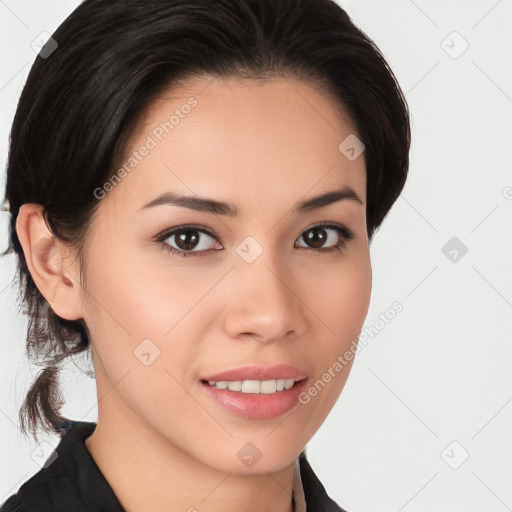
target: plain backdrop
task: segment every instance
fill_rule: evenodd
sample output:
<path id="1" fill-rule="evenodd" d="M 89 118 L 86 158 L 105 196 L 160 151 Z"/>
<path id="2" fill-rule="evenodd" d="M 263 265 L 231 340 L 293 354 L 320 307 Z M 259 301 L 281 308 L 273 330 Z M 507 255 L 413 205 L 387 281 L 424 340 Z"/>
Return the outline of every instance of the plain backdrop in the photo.
<path id="1" fill-rule="evenodd" d="M 385 55 L 406 94 L 412 114 L 413 138 L 409 181 L 371 245 L 373 272 L 372 300 L 366 321 L 367 343 L 357 355 L 352 372 L 335 408 L 307 447 L 310 462 L 332 498 L 351 512 L 441 512 L 501 512 L 512 509 L 512 382 L 510 369 L 512 358 L 512 0 L 408 0 L 350 0 L 340 2 L 361 28 L 373 38 Z M 9 286 L 14 276 L 15 260 L 12 255 L 0 259 L 0 430 L 0 503 L 40 468 L 31 456 L 36 443 L 19 436 L 16 414 L 29 385 L 40 368 L 29 365 L 24 349 L 26 319 L 16 310 L 16 292 Z M 79 3 L 75 0 L 0 0 L 1 73 L 0 78 L 0 160 L 4 179 L 10 127 L 20 93 L 36 54 L 30 45 L 42 32 L 52 33 Z M 97 421 L 95 383 L 72 365 L 61 376 L 68 403 L 62 411 L 74 419 Z M 398 300 L 404 309 L 383 326 L 379 318 Z M 1 251 L 7 246 L 7 212 L 0 213 Z M 57 437 L 41 437 L 54 447 Z"/>

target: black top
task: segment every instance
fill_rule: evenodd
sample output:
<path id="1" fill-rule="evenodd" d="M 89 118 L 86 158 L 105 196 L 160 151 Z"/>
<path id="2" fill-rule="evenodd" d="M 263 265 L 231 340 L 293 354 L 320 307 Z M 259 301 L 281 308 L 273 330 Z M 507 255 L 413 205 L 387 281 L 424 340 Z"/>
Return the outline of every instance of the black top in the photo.
<path id="1" fill-rule="evenodd" d="M 22 485 L 17 492 L 8 498 L 0 508 L 0 512 L 125 512 L 114 492 L 85 445 L 85 439 L 96 429 L 96 423 L 81 421 L 71 421 L 65 429 L 61 440 L 55 449 L 57 456 L 51 463 L 52 455 L 47 460 L 41 469 Z M 313 471 L 303 451 L 299 457 L 301 477 L 307 512 L 345 512 L 329 497 L 320 481 Z"/>

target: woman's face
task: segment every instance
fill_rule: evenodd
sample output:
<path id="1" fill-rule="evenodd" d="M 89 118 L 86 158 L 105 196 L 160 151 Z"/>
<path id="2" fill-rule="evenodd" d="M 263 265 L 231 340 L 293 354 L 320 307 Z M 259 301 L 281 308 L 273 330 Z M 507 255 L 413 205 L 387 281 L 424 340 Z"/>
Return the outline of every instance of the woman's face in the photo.
<path id="1" fill-rule="evenodd" d="M 326 418 L 344 386 L 353 360 L 344 353 L 353 351 L 368 310 L 371 288 L 371 267 L 366 226 L 366 175 L 364 155 L 353 143 L 354 126 L 329 100 L 300 80 L 282 79 L 260 83 L 202 78 L 171 91 L 152 104 L 129 141 L 116 179 L 94 194 L 102 198 L 88 237 L 87 293 L 82 314 L 90 332 L 99 400 L 99 424 L 107 421 L 130 426 L 214 468 L 233 473 L 277 471 L 295 459 Z M 349 192 L 332 200 L 308 203 L 312 198 L 339 191 Z M 157 198 L 164 194 L 191 198 L 179 204 Z M 228 381 L 229 389 L 214 388 L 204 380 Z M 281 391 L 284 379 L 303 380 Z M 239 370 L 239 374 L 218 375 L 231 370 Z M 231 212 L 216 202 L 231 204 Z"/>

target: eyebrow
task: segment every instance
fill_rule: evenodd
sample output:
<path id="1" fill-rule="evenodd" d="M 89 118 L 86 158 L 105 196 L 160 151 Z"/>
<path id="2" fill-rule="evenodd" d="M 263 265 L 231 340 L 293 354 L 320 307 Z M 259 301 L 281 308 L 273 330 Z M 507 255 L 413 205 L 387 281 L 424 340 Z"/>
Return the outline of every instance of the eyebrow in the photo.
<path id="1" fill-rule="evenodd" d="M 146 209 L 162 205 L 172 205 L 179 206 L 198 211 L 220 215 L 226 215 L 235 218 L 238 214 L 238 209 L 232 204 L 198 196 L 188 196 L 169 191 L 167 191 L 143 205 L 140 210 Z M 318 209 L 342 200 L 349 200 L 354 201 L 363 205 L 362 201 L 355 191 L 350 186 L 344 186 L 342 189 L 330 191 L 306 200 L 299 202 L 293 210 L 298 213 L 303 213 Z"/>

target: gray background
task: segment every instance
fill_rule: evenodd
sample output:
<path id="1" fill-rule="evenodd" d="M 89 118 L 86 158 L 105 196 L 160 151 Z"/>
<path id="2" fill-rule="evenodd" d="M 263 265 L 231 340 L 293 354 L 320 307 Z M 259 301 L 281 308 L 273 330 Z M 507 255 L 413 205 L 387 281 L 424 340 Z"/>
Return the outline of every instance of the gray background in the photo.
<path id="1" fill-rule="evenodd" d="M 467 1 L 352 0 L 339 2 L 380 47 L 397 76 L 411 107 L 413 138 L 410 173 L 406 187 L 371 245 L 374 278 L 371 305 L 365 325 L 368 333 L 367 344 L 358 352 L 349 381 L 331 414 L 308 446 L 308 457 L 332 498 L 349 511 L 475 511 L 500 512 L 512 509 L 512 380 L 510 375 L 512 326 L 512 171 L 512 0 Z M 17 412 L 28 386 L 40 368 L 28 364 L 24 349 L 25 318 L 15 309 L 15 291 L 9 287 L 14 274 L 14 257 L 0 258 L 0 380 L 0 503 L 40 468 L 33 454 L 35 443 L 18 435 Z M 51 33 L 80 2 L 70 0 L 48 2 L 0 0 L 1 73 L 0 78 L 0 161 L 4 178 L 10 127 L 19 95 L 36 54 L 30 45 L 43 32 Z M 74 419 L 97 420 L 95 382 L 81 374 L 77 368 L 69 365 L 61 377 L 68 403 L 62 411 Z M 376 320 L 398 300 L 404 309 L 384 326 Z M 1 249 L 6 248 L 8 213 L 0 213 Z M 58 438 L 42 436 L 44 451 L 56 446 Z"/>

